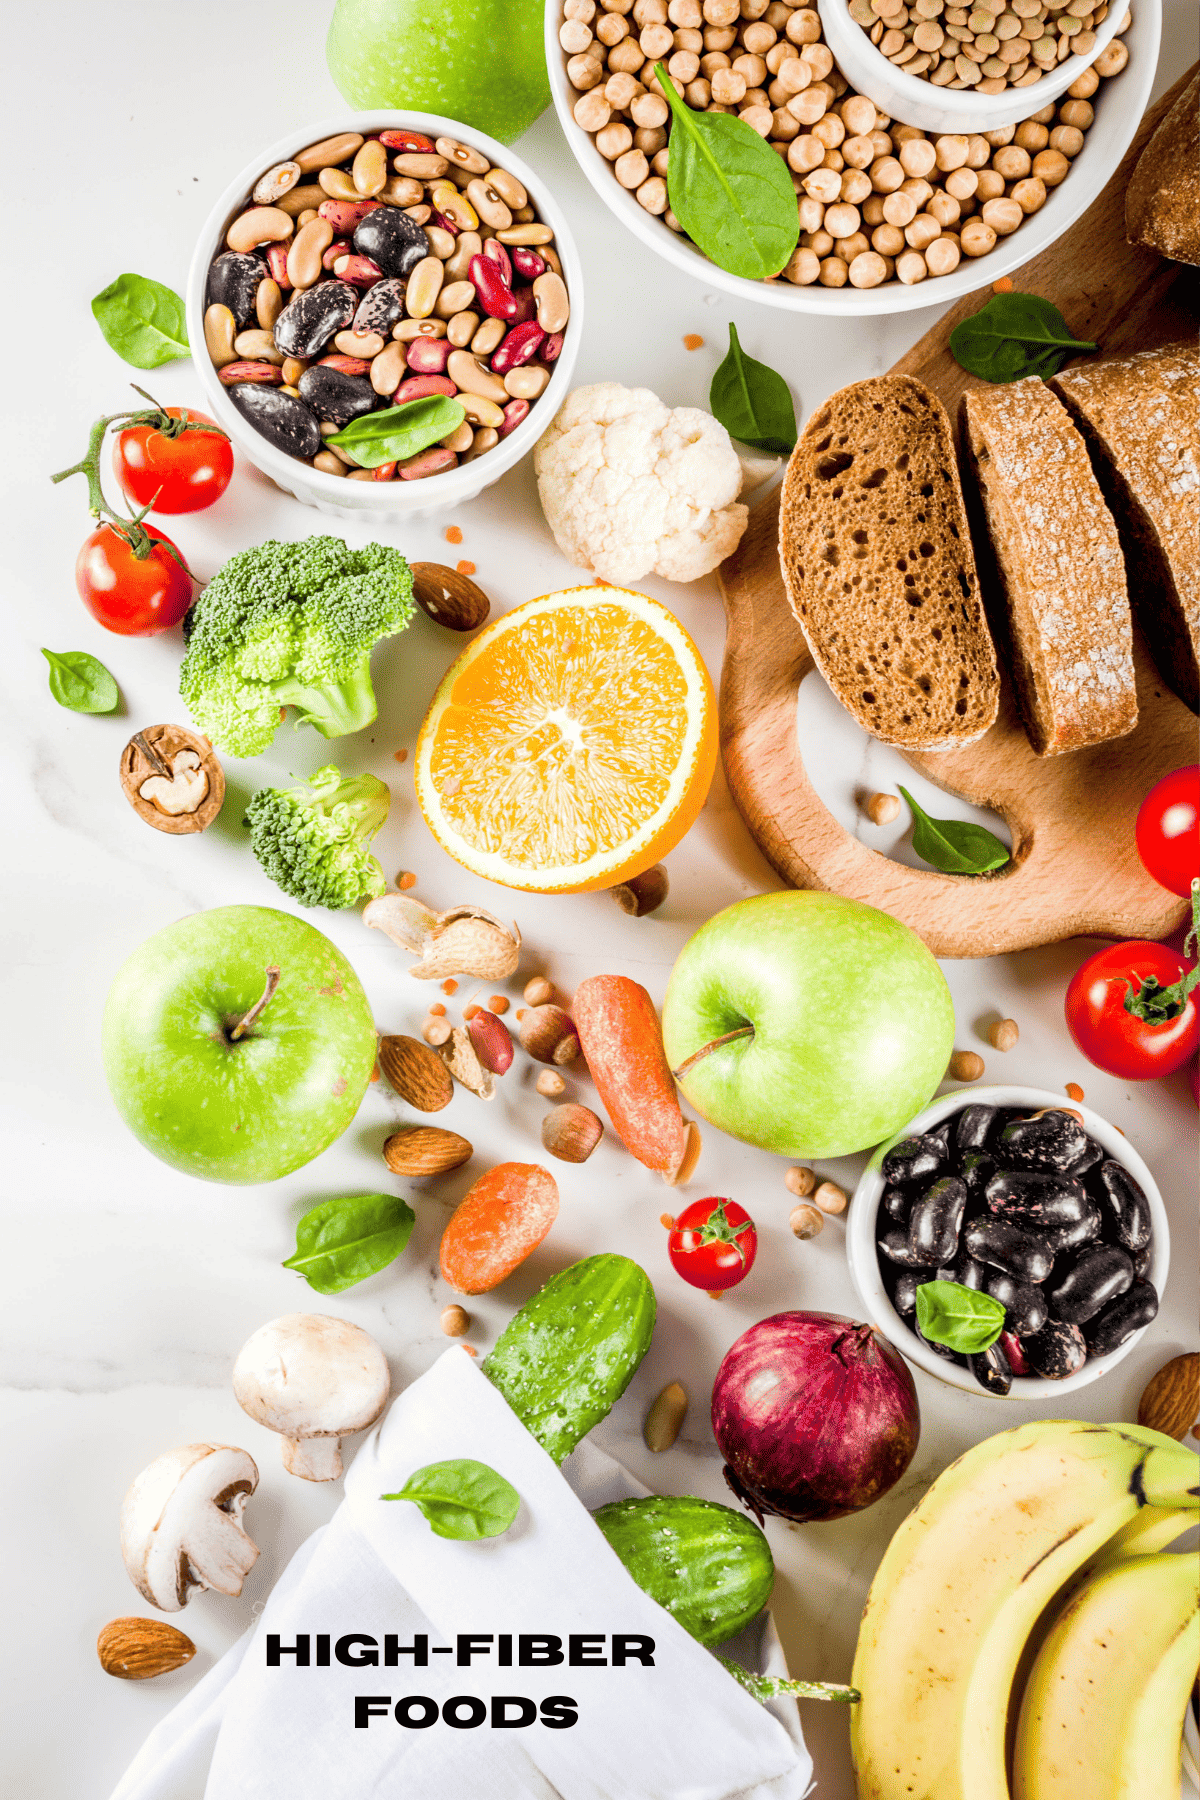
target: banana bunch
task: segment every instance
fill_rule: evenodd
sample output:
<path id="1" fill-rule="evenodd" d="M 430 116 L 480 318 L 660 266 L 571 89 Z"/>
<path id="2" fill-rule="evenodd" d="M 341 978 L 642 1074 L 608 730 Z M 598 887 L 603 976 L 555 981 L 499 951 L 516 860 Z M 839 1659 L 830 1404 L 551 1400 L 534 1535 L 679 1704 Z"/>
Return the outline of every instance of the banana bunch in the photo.
<path id="1" fill-rule="evenodd" d="M 1196 1669 L 1197 1559 L 1160 1554 L 1200 1514 L 1200 1459 L 1161 1433 L 1135 1426 L 1053 1421 L 1028 1424 L 987 1439 L 951 1464 L 897 1531 L 871 1584 L 851 1679 L 863 1697 L 852 1715 L 852 1750 L 860 1800 L 1157 1800 L 1178 1794 L 1178 1754 L 1184 1704 Z M 1008 1781 L 1010 1701 L 1022 1662 L 1029 1671 L 1014 1750 L 1015 1790 Z M 1120 1657 L 1097 1648 L 1101 1629 L 1123 1648 Z M 1058 1601 L 1059 1615 L 1049 1624 L 1041 1616 Z"/>

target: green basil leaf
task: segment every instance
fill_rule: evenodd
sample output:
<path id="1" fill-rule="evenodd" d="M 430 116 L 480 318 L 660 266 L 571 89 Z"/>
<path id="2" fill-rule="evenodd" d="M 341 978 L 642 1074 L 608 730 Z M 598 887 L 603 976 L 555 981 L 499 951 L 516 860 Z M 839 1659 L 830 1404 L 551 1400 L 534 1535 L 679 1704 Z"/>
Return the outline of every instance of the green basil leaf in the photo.
<path id="1" fill-rule="evenodd" d="M 316 1292 L 327 1295 L 340 1293 L 384 1269 L 400 1255 L 408 1242 L 415 1220 L 414 1212 L 398 1195 L 364 1194 L 327 1200 L 305 1214 L 296 1225 L 297 1250 L 282 1266 L 299 1272 Z"/>
<path id="2" fill-rule="evenodd" d="M 175 292 L 152 279 L 125 272 L 92 300 L 91 309 L 109 346 L 128 363 L 140 369 L 152 369 L 173 360 L 188 357 L 191 353 L 186 331 L 184 302 Z"/>
<path id="3" fill-rule="evenodd" d="M 1060 311 L 1050 302 L 1035 295 L 1013 292 L 996 294 L 979 312 L 959 322 L 950 333 L 950 351 L 962 368 L 992 383 L 1005 383 L 1028 376 L 1053 376 L 1073 353 L 1096 351 L 1097 344 L 1073 339 Z"/>
<path id="4" fill-rule="evenodd" d="M 777 274 L 787 262 L 799 239 L 798 203 L 787 165 L 753 129 L 735 115 L 693 111 L 680 96 L 661 63 L 655 73 L 674 114 L 668 150 L 667 186 L 671 207 L 689 238 L 719 267 L 735 275 L 758 281 Z"/>
<path id="5" fill-rule="evenodd" d="M 380 1495 L 382 1500 L 406 1500 L 415 1503 L 428 1520 L 435 1535 L 450 1539 L 473 1541 L 502 1535 L 512 1524 L 520 1507 L 520 1496 L 508 1481 L 487 1465 L 472 1459 L 456 1459 L 428 1465 L 414 1472 L 400 1492 Z"/>
<path id="6" fill-rule="evenodd" d="M 735 440 L 782 457 L 789 455 L 796 442 L 797 432 L 792 396 L 785 380 L 768 366 L 744 355 L 734 323 L 729 323 L 729 351 L 712 378 L 709 399 L 710 410 Z"/>
<path id="7" fill-rule="evenodd" d="M 966 1355 L 982 1353 L 998 1340 L 1004 1328 L 1005 1308 L 1001 1302 L 989 1295 L 954 1282 L 934 1280 L 920 1284 L 916 1291 L 916 1319 L 921 1334 L 929 1340 Z"/>
<path id="8" fill-rule="evenodd" d="M 450 435 L 465 419 L 465 410 L 460 400 L 444 395 L 428 395 L 396 406 L 362 415 L 326 441 L 343 448 L 364 468 L 374 468 L 390 461 L 402 461 Z"/>
<path id="9" fill-rule="evenodd" d="M 937 821 L 926 814 L 907 790 L 901 785 L 899 789 L 914 814 L 912 843 L 916 854 L 933 867 L 943 872 L 975 875 L 995 871 L 1010 861 L 1010 851 L 992 832 L 974 823 L 949 819 Z"/>
<path id="10" fill-rule="evenodd" d="M 88 653 L 70 651 L 59 654 L 43 647 L 42 652 L 50 664 L 49 686 L 52 696 L 61 706 L 80 713 L 103 714 L 113 712 L 119 703 L 119 692 L 116 681 L 104 665 Z"/>

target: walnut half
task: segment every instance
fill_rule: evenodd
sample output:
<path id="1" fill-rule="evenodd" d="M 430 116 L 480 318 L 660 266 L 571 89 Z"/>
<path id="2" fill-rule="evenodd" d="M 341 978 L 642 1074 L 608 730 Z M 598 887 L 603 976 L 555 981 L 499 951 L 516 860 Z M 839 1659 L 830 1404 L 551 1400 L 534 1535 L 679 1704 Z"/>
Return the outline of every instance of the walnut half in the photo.
<path id="1" fill-rule="evenodd" d="M 226 792 L 222 768 L 207 740 L 183 727 L 167 724 L 151 726 L 135 733 L 123 749 L 120 762 L 120 777 L 123 791 L 139 817 L 154 828 L 173 835 L 187 835 L 203 831 L 219 813 Z"/>

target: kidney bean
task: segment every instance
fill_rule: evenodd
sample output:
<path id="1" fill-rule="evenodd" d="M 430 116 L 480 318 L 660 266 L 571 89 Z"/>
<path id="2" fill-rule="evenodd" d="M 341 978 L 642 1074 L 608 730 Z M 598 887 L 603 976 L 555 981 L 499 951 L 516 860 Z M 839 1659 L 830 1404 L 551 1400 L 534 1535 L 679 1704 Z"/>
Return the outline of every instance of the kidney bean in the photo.
<path id="1" fill-rule="evenodd" d="M 1102 1223 L 1100 1209 L 1090 1200 L 1084 1216 L 1077 1224 L 1066 1224 L 1045 1227 L 1043 1233 L 1056 1256 L 1096 1240 L 1101 1235 Z"/>
<path id="2" fill-rule="evenodd" d="M 927 1135 L 908 1138 L 894 1145 L 883 1158 L 880 1167 L 884 1181 L 889 1184 L 903 1186 L 926 1181 L 938 1173 L 946 1160 L 946 1149 L 941 1141 Z"/>
<path id="3" fill-rule="evenodd" d="M 379 132 L 379 141 L 390 150 L 404 152 L 423 152 L 432 153 L 435 149 L 434 141 L 422 134 L 413 130 L 399 129 L 389 129 Z"/>
<path id="4" fill-rule="evenodd" d="M 224 365 L 217 371 L 222 385 L 231 386 L 242 383 L 254 383 L 272 385 L 282 385 L 282 367 L 270 363 L 258 361 L 239 360 Z"/>
<path id="5" fill-rule="evenodd" d="M 530 284 L 546 271 L 547 265 L 542 257 L 529 247 L 514 244 L 509 252 L 514 273 L 514 278 Z"/>
<path id="6" fill-rule="evenodd" d="M 900 1224 L 906 1226 L 912 1209 L 914 1196 L 897 1187 L 888 1187 L 884 1190 L 881 1202 L 881 1211 Z"/>
<path id="7" fill-rule="evenodd" d="M 1077 1326 L 1049 1318 L 1040 1331 L 1022 1340 L 1022 1348 L 1029 1366 L 1035 1374 L 1045 1379 L 1063 1379 L 1075 1373 L 1084 1366 L 1088 1355 L 1088 1348 L 1083 1335 Z"/>
<path id="8" fill-rule="evenodd" d="M 435 373 L 413 374 L 402 381 L 395 393 L 393 403 L 399 405 L 411 400 L 434 394 L 456 397 L 455 383 L 447 376 Z M 409 355 L 411 360 L 413 346 L 410 346 Z"/>
<path id="9" fill-rule="evenodd" d="M 372 480 L 383 481 L 391 480 L 395 474 L 397 464 L 394 460 L 379 465 L 371 472 Z"/>
<path id="10" fill-rule="evenodd" d="M 355 252 L 369 259 L 386 275 L 399 278 L 407 277 L 420 261 L 429 254 L 428 240 L 422 228 L 401 209 L 390 206 L 376 208 L 358 223 L 353 234 Z"/>
<path id="11" fill-rule="evenodd" d="M 1149 1282 L 1137 1280 L 1123 1293 L 1111 1301 L 1089 1323 L 1084 1335 L 1090 1355 L 1101 1356 L 1116 1350 L 1138 1331 L 1151 1322 L 1157 1314 L 1159 1302 L 1156 1290 Z"/>
<path id="12" fill-rule="evenodd" d="M 295 223 L 288 214 L 273 206 L 251 207 L 236 217 L 228 228 L 225 241 L 228 249 L 235 253 L 246 253 L 268 242 L 285 241 L 291 237 Z"/>
<path id="13" fill-rule="evenodd" d="M 509 252 L 506 247 L 495 238 L 490 238 L 483 244 L 483 254 L 499 265 L 506 286 L 512 287 L 513 268 Z"/>
<path id="14" fill-rule="evenodd" d="M 429 224 L 444 232 L 452 238 L 456 239 L 461 229 L 457 222 L 448 215 L 435 208 L 426 227 L 428 233 Z"/>
<path id="15" fill-rule="evenodd" d="M 316 366 L 335 369 L 344 375 L 361 376 L 368 373 L 370 368 L 370 361 L 340 353 L 336 353 L 322 358 Z"/>
<path id="16" fill-rule="evenodd" d="M 1099 1202 L 1106 1235 L 1111 1236 L 1131 1253 L 1140 1250 L 1151 1242 L 1152 1222 L 1148 1198 L 1138 1183 L 1121 1164 L 1109 1159 L 1100 1164 L 1093 1177 L 1093 1189 Z"/>
<path id="17" fill-rule="evenodd" d="M 267 266 L 271 277 L 281 289 L 289 289 L 292 285 L 287 272 L 288 244 L 284 243 L 273 243 L 267 247 L 266 254 Z"/>
<path id="18" fill-rule="evenodd" d="M 1013 1166 L 1067 1172 L 1087 1153 L 1091 1140 L 1083 1125 L 1066 1110 L 1051 1110 L 1036 1116 L 1014 1120 L 1003 1128 L 997 1148 L 1000 1159 Z"/>
<path id="19" fill-rule="evenodd" d="M 358 306 L 358 294 L 354 288 L 336 280 L 327 280 L 297 293 L 281 313 L 274 328 L 276 345 L 289 356 L 312 357 L 320 354 L 338 331 L 350 326 Z"/>
<path id="20" fill-rule="evenodd" d="M 229 388 L 229 397 L 250 424 L 281 452 L 310 461 L 321 450 L 322 440 L 316 415 L 300 399 L 267 386 L 244 383 Z"/>
<path id="21" fill-rule="evenodd" d="M 923 1278 L 917 1271 L 903 1269 L 895 1272 L 893 1281 L 888 1286 L 889 1295 L 895 1309 L 903 1318 L 910 1319 L 915 1314 L 916 1304 L 916 1291 Z"/>
<path id="22" fill-rule="evenodd" d="M 554 363 L 561 353 L 565 339 L 565 331 L 551 332 L 542 347 L 540 360 L 547 365 Z"/>
<path id="23" fill-rule="evenodd" d="M 379 202 L 373 199 L 349 201 L 325 199 L 318 208 L 318 216 L 328 221 L 338 237 L 350 236 L 365 217 L 379 208 Z"/>
<path id="24" fill-rule="evenodd" d="M 497 428 L 499 438 L 503 439 L 521 424 L 528 414 L 530 403 L 522 399 L 511 399 L 503 408 L 504 424 Z"/>
<path id="25" fill-rule="evenodd" d="M 1127 1291 L 1133 1284 L 1135 1271 L 1131 1257 L 1122 1247 L 1114 1245 L 1097 1245 L 1082 1249 L 1074 1258 L 1064 1274 L 1048 1292 L 1049 1306 L 1054 1316 L 1069 1323 L 1085 1325 L 1111 1301 Z"/>
<path id="26" fill-rule="evenodd" d="M 1039 1286 L 1017 1280 L 1004 1272 L 989 1273 L 986 1283 L 986 1292 L 1005 1306 L 1005 1329 L 1023 1338 L 1040 1331 L 1049 1315 L 1046 1295 Z"/>
<path id="27" fill-rule="evenodd" d="M 964 1233 L 964 1244 L 970 1254 L 977 1259 L 998 1268 L 1024 1282 L 1041 1283 L 1052 1271 L 1054 1254 L 1047 1237 L 1006 1219 L 987 1217 L 972 1221 Z"/>
<path id="28" fill-rule="evenodd" d="M 319 364 L 305 371 L 298 384 L 301 399 L 323 420 L 341 427 L 375 407 L 377 396 L 369 381 L 356 374 L 346 373 L 335 367 Z"/>
<path id="29" fill-rule="evenodd" d="M 982 1151 L 998 1116 L 997 1107 L 977 1103 L 966 1107 L 950 1121 L 954 1127 L 954 1142 L 959 1154 Z"/>
<path id="30" fill-rule="evenodd" d="M 263 259 L 255 255 L 226 252 L 216 258 L 209 271 L 207 287 L 207 304 L 225 305 L 233 315 L 238 329 L 247 328 L 255 322 L 258 286 L 268 271 Z"/>
<path id="31" fill-rule="evenodd" d="M 355 254 L 348 254 L 341 257 L 334 265 L 334 273 L 340 279 L 360 288 L 368 288 L 380 280 L 382 271 L 377 264 L 368 257 Z"/>
<path id="32" fill-rule="evenodd" d="M 932 1266 L 948 1263 L 957 1253 L 960 1228 L 966 1201 L 966 1188 L 959 1178 L 947 1176 L 937 1180 L 915 1201 L 909 1221 L 909 1244 L 913 1254 Z"/>
<path id="33" fill-rule="evenodd" d="M 501 377 L 511 370 L 531 361 L 544 343 L 546 334 L 534 320 L 512 326 L 492 356 L 489 365 L 493 373 Z"/>
<path id="34" fill-rule="evenodd" d="M 335 239 L 324 252 L 322 256 L 322 265 L 325 270 L 333 270 L 337 262 L 351 254 L 351 246 L 348 239 Z"/>
<path id="35" fill-rule="evenodd" d="M 1003 1348 L 1012 1373 L 1014 1377 L 1028 1377 L 1031 1372 L 1021 1341 L 1014 1333 L 1005 1331 L 998 1341 Z"/>
<path id="36" fill-rule="evenodd" d="M 447 339 L 420 338 L 413 341 L 408 351 L 408 367 L 418 374 L 441 374 L 445 372 L 447 361 L 452 347 Z"/>
<path id="37" fill-rule="evenodd" d="M 518 310 L 518 302 L 512 291 L 504 280 L 502 271 L 493 259 L 481 254 L 473 257 L 470 264 L 470 278 L 480 303 L 488 316 L 510 320 L 514 318 Z"/>
<path id="38" fill-rule="evenodd" d="M 969 1254 L 964 1248 L 960 1248 L 952 1262 L 938 1268 L 936 1272 L 937 1279 L 951 1281 L 976 1291 L 983 1291 L 988 1271 L 984 1265 Z"/>
<path id="39" fill-rule="evenodd" d="M 457 460 L 454 452 L 441 445 L 436 445 L 397 465 L 398 478 L 405 480 L 414 480 L 427 478 L 455 466 Z"/>
<path id="40" fill-rule="evenodd" d="M 997 1340 L 985 1351 L 973 1354 L 968 1359 L 968 1366 L 980 1385 L 987 1391 L 1001 1397 L 1008 1394 L 1011 1388 L 1013 1372 L 1001 1341 Z"/>
<path id="41" fill-rule="evenodd" d="M 1068 1176 L 1041 1172 L 1001 1170 L 990 1178 L 985 1189 L 986 1204 L 991 1212 L 1036 1227 L 1078 1224 L 1086 1215 L 1090 1203 L 1081 1183 Z"/>

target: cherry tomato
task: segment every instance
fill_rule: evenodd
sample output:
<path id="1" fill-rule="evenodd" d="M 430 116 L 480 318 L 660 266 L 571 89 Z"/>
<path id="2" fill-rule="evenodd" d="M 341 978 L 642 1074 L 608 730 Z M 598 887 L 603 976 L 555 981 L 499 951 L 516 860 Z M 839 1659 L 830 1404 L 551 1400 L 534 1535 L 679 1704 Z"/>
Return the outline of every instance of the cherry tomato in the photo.
<path id="1" fill-rule="evenodd" d="M 1183 898 L 1190 896 L 1192 879 L 1200 878 L 1200 764 L 1177 769 L 1150 789 L 1139 810 L 1136 826 L 1137 849 L 1143 865 L 1155 881 Z"/>
<path id="2" fill-rule="evenodd" d="M 749 1272 L 755 1260 L 758 1238 L 752 1220 L 742 1207 L 728 1199 L 711 1197 L 693 1202 L 677 1216 L 668 1240 L 668 1249 L 673 1268 L 691 1285 L 712 1292 L 726 1290 L 738 1284 Z"/>
<path id="3" fill-rule="evenodd" d="M 173 437 L 149 424 L 136 424 L 119 431 L 113 447 L 113 470 L 119 485 L 135 506 L 166 514 L 186 513 L 204 509 L 214 503 L 227 488 L 233 471 L 233 452 L 230 440 L 219 431 L 186 430 Z M 193 408 L 170 407 L 163 409 L 168 417 L 216 424 L 208 415 Z"/>
<path id="4" fill-rule="evenodd" d="M 1184 981 L 1194 966 L 1167 946 L 1155 942 L 1133 941 L 1103 948 L 1085 961 L 1071 980 L 1065 999 L 1066 1023 L 1075 1043 L 1091 1063 L 1129 1081 L 1160 1078 L 1183 1066 L 1200 1046 L 1200 1022 L 1194 992 L 1157 1008 L 1161 1013 L 1175 1008 L 1174 1015 L 1157 1023 L 1132 1009 L 1140 1005 L 1153 1014 L 1155 1001 L 1146 995 L 1144 983 L 1153 982 L 1150 992 L 1163 1002 L 1161 991 Z"/>
<path id="5" fill-rule="evenodd" d="M 78 555 L 75 572 L 77 589 L 86 607 L 105 628 L 120 635 L 150 636 L 178 624 L 191 604 L 192 582 L 171 540 L 150 526 L 141 527 L 155 543 L 146 556 L 138 560 L 126 538 L 109 524 L 101 524 L 85 541 Z"/>

